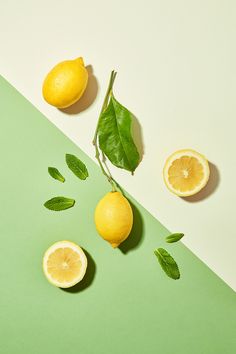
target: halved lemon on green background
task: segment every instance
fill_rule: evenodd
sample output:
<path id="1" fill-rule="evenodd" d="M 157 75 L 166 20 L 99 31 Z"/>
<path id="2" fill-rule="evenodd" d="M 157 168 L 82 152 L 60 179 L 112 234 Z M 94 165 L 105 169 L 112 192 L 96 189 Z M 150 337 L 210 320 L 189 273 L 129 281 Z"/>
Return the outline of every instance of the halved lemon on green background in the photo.
<path id="1" fill-rule="evenodd" d="M 70 241 L 59 241 L 50 246 L 45 253 L 43 259 L 43 270 L 46 277 L 50 283 L 58 287 L 63 288 L 68 288 L 73 286 L 80 282 L 83 278 L 86 272 L 87 264 L 87 259 L 85 254 L 83 250 L 76 244 Z"/>
<path id="2" fill-rule="evenodd" d="M 165 183 L 168 189 L 173 193 L 179 196 L 184 197 L 191 196 L 199 192 L 207 183 L 209 179 L 210 173 L 209 164 L 206 158 L 201 154 L 193 150 L 189 149 L 184 149 L 175 152 L 170 156 L 168 158 L 165 164 L 163 171 L 163 175 Z"/>

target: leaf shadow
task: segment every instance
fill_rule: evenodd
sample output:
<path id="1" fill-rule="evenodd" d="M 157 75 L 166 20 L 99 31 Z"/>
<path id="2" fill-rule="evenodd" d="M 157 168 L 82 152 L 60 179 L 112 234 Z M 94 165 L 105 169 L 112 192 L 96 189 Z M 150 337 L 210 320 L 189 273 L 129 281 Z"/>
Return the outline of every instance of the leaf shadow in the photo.
<path id="1" fill-rule="evenodd" d="M 140 246 L 143 240 L 144 229 L 144 225 L 142 216 L 139 210 L 136 205 L 134 205 L 129 199 L 129 202 L 132 208 L 133 214 L 133 226 L 130 234 L 126 240 L 119 246 L 119 248 L 123 254 L 127 254 L 128 252 L 137 248 Z"/>
<path id="2" fill-rule="evenodd" d="M 198 193 L 192 196 L 187 197 L 183 197 L 181 198 L 187 202 L 193 203 L 201 201 L 207 198 L 215 192 L 218 187 L 220 183 L 220 173 L 218 167 L 214 164 L 210 162 L 209 163 L 210 171 L 210 175 L 209 180 L 206 186 Z"/>
<path id="3" fill-rule="evenodd" d="M 132 125 L 131 130 L 132 128 L 132 133 L 133 139 L 138 151 L 140 156 L 140 160 L 139 163 L 142 161 L 145 151 L 143 136 L 142 128 L 136 116 L 132 113 Z"/>
<path id="4" fill-rule="evenodd" d="M 91 106 L 95 100 L 97 96 L 98 90 L 98 82 L 96 78 L 93 73 L 93 69 L 92 65 L 87 65 L 86 68 L 88 72 L 88 82 L 85 91 L 80 99 L 72 105 L 66 108 L 60 109 L 63 113 L 71 115 L 75 115 L 85 110 Z"/>
<path id="5" fill-rule="evenodd" d="M 82 281 L 74 286 L 70 288 L 59 288 L 63 291 L 70 293 L 78 293 L 83 291 L 90 287 L 94 280 L 96 272 L 96 266 L 95 262 L 89 252 L 83 249 L 84 252 L 87 258 L 88 264 L 86 273 Z"/>

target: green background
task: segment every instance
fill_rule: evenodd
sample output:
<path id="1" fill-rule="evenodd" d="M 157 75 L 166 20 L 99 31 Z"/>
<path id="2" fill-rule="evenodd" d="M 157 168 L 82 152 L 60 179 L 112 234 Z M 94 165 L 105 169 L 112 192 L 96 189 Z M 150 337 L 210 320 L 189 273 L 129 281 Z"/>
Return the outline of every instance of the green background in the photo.
<path id="1" fill-rule="evenodd" d="M 0 78 L 0 108 L 1 126 L 0 131 L 1 153 L 1 220 L 0 224 L 1 246 L 0 268 L 1 286 L 0 299 L 1 303 L 0 326 L 0 354 L 44 354 L 63 353 L 102 354 L 151 353 L 232 354 L 236 352 L 235 322 L 236 318 L 236 298 L 234 292 L 182 244 L 165 245 L 164 237 L 169 231 L 164 227 L 131 197 L 134 210 L 134 226 L 132 234 L 120 249 L 114 250 L 97 235 L 93 221 L 94 208 L 101 197 L 109 190 L 109 186 L 96 164 L 69 140 L 21 95 L 2 78 Z M 64 239 L 72 240 L 82 246 L 87 252 L 89 264 L 86 277 L 80 285 L 70 290 L 61 290 L 50 285 L 44 277 L 42 270 L 42 255 L 53 242 Z M 166 277 L 153 254 L 154 248 L 163 246 L 167 248 L 178 262 L 182 277 L 178 282 Z M 86 163 L 91 176 L 85 181 L 80 181 L 66 167 L 64 159 L 65 152 L 75 154 Z M 51 212 L 42 206 L 46 200 L 57 195 L 62 195 L 76 199 L 76 207 L 63 212 Z M 67 179 L 64 184 L 53 180 L 47 173 L 47 166 L 56 166 Z"/>

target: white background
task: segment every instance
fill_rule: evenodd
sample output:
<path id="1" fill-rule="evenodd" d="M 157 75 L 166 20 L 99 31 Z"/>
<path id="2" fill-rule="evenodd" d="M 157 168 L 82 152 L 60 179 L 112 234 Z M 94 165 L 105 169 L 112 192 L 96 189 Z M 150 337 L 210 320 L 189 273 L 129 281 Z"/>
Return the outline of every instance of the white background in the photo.
<path id="1" fill-rule="evenodd" d="M 126 172 L 113 168 L 113 175 L 131 194 L 171 231 L 185 233 L 184 243 L 229 285 L 236 290 L 236 264 L 235 249 L 236 244 L 235 189 L 236 161 L 235 157 L 236 81 L 236 1 L 201 0 L 197 1 L 189 0 L 117 1 L 45 0 L 37 1 L 27 0 L 15 1 L 9 0 L 0 3 L 0 73 L 70 138 L 90 156 L 94 159 L 94 152 L 91 141 L 111 70 L 115 69 L 118 73 L 114 91 L 117 98 L 136 115 L 135 134 L 137 142 L 142 136 L 144 148 L 144 158 L 133 177 Z M 68 115 L 46 104 L 41 97 L 41 87 L 44 76 L 58 61 L 83 56 L 86 64 L 92 65 L 95 77 L 91 77 L 89 90 L 76 109 L 82 111 L 76 115 Z M 211 180 L 206 190 L 188 202 L 169 193 L 162 180 L 162 170 L 165 159 L 174 151 L 183 148 L 192 148 L 204 154 L 213 163 Z M 92 105 L 86 108 L 94 99 L 98 87 L 97 96 Z"/>

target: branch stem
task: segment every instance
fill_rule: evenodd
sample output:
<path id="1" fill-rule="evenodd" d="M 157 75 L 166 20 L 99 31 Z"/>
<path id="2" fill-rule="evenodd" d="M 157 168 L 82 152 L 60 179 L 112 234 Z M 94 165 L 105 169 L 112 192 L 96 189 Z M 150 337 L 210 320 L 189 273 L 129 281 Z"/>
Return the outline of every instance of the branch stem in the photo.
<path id="1" fill-rule="evenodd" d="M 98 133 L 99 125 L 102 113 L 106 109 L 109 102 L 112 91 L 112 90 L 116 75 L 116 72 L 113 70 L 111 73 L 109 83 L 105 97 L 102 107 L 97 124 L 93 140 L 93 144 L 95 148 L 95 152 L 96 152 L 95 156 L 98 162 L 103 174 L 107 177 L 108 181 L 111 184 L 112 188 L 112 192 L 117 191 L 116 184 L 109 170 L 105 170 L 104 165 L 103 167 L 103 162 L 100 158 L 100 153 L 97 141 L 98 141 Z"/>

